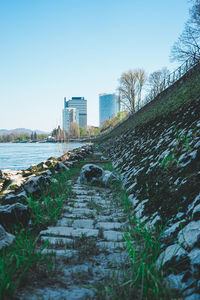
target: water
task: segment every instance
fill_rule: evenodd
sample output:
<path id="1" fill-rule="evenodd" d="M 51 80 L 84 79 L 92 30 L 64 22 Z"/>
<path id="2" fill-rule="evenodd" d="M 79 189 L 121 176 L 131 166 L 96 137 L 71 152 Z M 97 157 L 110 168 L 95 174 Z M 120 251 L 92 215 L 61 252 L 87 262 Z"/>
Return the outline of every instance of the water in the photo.
<path id="1" fill-rule="evenodd" d="M 39 163 L 47 159 L 52 156 L 57 158 L 65 153 L 70 150 L 83 146 L 85 144 L 75 143 L 64 144 L 46 143 L 0 143 L 0 169 L 9 169 L 18 170 L 27 169 L 30 165 Z"/>

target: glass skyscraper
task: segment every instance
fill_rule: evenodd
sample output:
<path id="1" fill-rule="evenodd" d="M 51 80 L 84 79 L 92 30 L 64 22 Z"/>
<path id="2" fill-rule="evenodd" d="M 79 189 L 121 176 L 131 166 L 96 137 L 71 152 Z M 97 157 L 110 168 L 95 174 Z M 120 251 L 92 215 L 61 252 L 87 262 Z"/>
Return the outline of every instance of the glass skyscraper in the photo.
<path id="1" fill-rule="evenodd" d="M 105 93 L 99 95 L 99 118 L 100 126 L 102 126 L 103 122 L 108 119 L 115 117 L 120 110 L 120 104 L 118 98 L 119 97 L 115 94 L 105 94 Z"/>
<path id="2" fill-rule="evenodd" d="M 79 114 L 79 126 L 83 127 L 87 126 L 87 100 L 83 97 L 72 97 L 72 99 L 66 100 L 66 96 L 64 99 L 64 108 L 76 108 Z"/>

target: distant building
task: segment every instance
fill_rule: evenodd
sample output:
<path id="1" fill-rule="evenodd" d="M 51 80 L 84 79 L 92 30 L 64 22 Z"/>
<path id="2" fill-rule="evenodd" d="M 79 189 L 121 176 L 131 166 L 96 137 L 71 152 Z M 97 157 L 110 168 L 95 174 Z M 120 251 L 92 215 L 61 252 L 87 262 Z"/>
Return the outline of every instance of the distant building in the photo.
<path id="1" fill-rule="evenodd" d="M 72 122 L 77 122 L 75 123 L 79 124 L 79 111 L 75 108 L 64 108 L 63 111 L 63 131 L 64 129 L 67 134 L 69 131 L 71 121 Z"/>
<path id="2" fill-rule="evenodd" d="M 103 122 L 108 119 L 115 117 L 120 110 L 120 104 L 118 98 L 119 97 L 115 94 L 105 94 L 105 93 L 99 95 L 99 118 L 100 126 L 102 126 Z"/>
<path id="3" fill-rule="evenodd" d="M 87 126 L 87 100 L 83 97 L 72 97 L 72 99 L 66 100 L 66 96 L 64 99 L 64 108 L 76 108 L 79 114 L 79 126 L 83 127 Z"/>

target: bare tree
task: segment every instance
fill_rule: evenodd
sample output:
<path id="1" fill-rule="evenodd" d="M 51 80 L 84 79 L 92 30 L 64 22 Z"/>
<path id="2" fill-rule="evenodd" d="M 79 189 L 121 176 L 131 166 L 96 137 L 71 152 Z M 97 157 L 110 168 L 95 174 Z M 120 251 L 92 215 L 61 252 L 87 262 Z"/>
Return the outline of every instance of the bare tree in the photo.
<path id="1" fill-rule="evenodd" d="M 71 122 L 69 128 L 68 135 L 69 137 L 80 138 L 80 130 L 78 124 L 75 122 Z"/>
<path id="2" fill-rule="evenodd" d="M 174 61 L 180 61 L 180 62 L 184 61 L 189 58 L 192 57 L 196 59 L 200 59 L 200 0 L 193 0 L 194 3 L 190 11 L 190 18 L 186 23 L 184 29 L 182 33 L 174 44 L 171 51 L 171 60 Z"/>
<path id="3" fill-rule="evenodd" d="M 129 70 L 128 72 L 122 74 L 119 80 L 119 85 L 118 89 L 119 95 L 119 100 L 125 110 L 127 110 L 132 113 L 135 111 L 136 105 L 137 103 L 137 108 L 139 108 L 141 100 L 141 92 L 144 85 L 146 79 L 146 75 L 144 70 L 142 69 L 137 69 L 133 70 Z"/>
<path id="4" fill-rule="evenodd" d="M 150 74 L 149 76 L 147 86 L 148 84 L 148 89 L 158 89 L 160 85 L 164 80 L 165 79 L 166 79 L 170 72 L 169 71 L 166 67 L 164 67 L 160 70 L 158 70 Z"/>

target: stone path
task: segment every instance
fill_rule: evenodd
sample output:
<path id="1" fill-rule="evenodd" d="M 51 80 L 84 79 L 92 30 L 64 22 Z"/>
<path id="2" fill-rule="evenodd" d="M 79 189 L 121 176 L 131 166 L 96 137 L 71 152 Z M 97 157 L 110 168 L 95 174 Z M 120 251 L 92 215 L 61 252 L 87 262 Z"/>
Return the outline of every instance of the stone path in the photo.
<path id="1" fill-rule="evenodd" d="M 73 196 L 64 207 L 62 216 L 58 221 L 56 226 L 50 227 L 46 230 L 41 231 L 40 235 L 41 243 L 44 243 L 47 239 L 49 242 L 48 248 L 43 250 L 44 253 L 55 253 L 57 268 L 61 270 L 51 280 L 36 282 L 32 286 L 27 288 L 20 292 L 18 299 L 23 300 L 43 299 L 44 300 L 59 300 L 63 299 L 70 300 L 80 300 L 97 299 L 95 292 L 95 286 L 99 285 L 109 274 L 115 273 L 119 273 L 122 265 L 125 265 L 128 258 L 125 250 L 126 246 L 123 237 L 123 230 L 125 227 L 125 219 L 122 209 L 118 208 L 112 196 L 111 190 L 103 188 L 92 187 L 76 184 L 73 187 Z"/>

